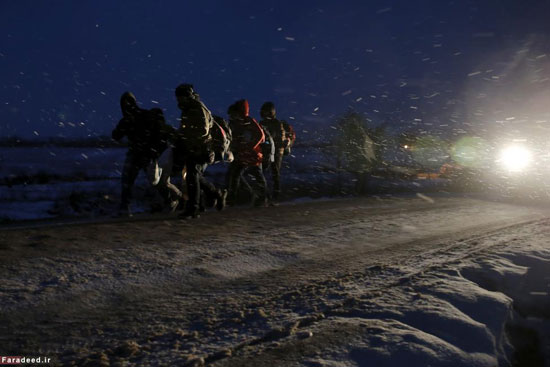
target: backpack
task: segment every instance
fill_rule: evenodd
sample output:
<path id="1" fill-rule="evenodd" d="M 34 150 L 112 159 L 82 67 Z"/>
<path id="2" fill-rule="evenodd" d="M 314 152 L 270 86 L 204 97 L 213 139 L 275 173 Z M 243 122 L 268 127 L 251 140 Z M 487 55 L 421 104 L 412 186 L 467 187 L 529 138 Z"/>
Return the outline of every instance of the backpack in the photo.
<path id="1" fill-rule="evenodd" d="M 174 140 L 175 130 L 172 126 L 166 123 L 163 112 L 160 108 L 153 108 L 146 111 L 148 123 L 148 134 L 150 141 L 150 147 L 154 153 L 154 157 L 157 158 L 163 153 Z"/>
<path id="2" fill-rule="evenodd" d="M 296 134 L 293 128 L 290 124 L 283 120 L 282 123 L 286 135 L 285 140 L 284 155 L 290 155 L 291 151 L 291 148 L 295 142 L 296 138 Z"/>
<path id="3" fill-rule="evenodd" d="M 155 159 L 159 157 L 166 148 L 173 128 L 165 122 L 163 111 L 157 107 L 149 110 L 145 109 L 137 109 L 132 115 L 123 117 L 118 124 L 112 134 L 113 139 L 119 140 L 127 135 L 128 141 L 129 149 L 151 159 Z"/>
<path id="4" fill-rule="evenodd" d="M 212 138 L 212 150 L 214 151 L 215 157 L 214 162 L 220 162 L 225 161 L 226 157 L 231 154 L 230 147 L 232 138 L 231 134 L 231 130 L 226 121 L 222 117 L 218 116 L 213 116 L 213 125 L 210 131 Z"/>

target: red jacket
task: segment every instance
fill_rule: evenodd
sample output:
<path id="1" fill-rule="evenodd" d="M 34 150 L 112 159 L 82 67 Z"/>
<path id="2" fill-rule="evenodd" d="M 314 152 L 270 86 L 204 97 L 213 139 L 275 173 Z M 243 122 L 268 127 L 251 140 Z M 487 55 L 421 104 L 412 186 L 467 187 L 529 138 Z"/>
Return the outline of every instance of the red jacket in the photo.
<path id="1" fill-rule="evenodd" d="M 236 161 L 248 166 L 259 166 L 262 162 L 263 158 L 261 146 L 265 141 L 265 134 L 260 126 L 252 117 L 248 116 L 249 109 L 247 100 L 243 100 L 238 106 L 242 118 L 235 118 L 230 120 L 230 125 L 232 133 L 231 151 L 233 152 Z"/>

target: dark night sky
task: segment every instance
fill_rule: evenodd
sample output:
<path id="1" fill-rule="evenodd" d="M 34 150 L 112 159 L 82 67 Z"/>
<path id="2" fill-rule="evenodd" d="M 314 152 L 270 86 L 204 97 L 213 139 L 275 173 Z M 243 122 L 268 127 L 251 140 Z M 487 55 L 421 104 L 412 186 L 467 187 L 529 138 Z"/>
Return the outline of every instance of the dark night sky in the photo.
<path id="1" fill-rule="evenodd" d="M 413 124 L 427 129 L 448 128 L 471 124 L 479 120 L 493 121 L 508 118 L 545 119 L 550 74 L 548 49 L 550 5 L 548 0 L 427 1 L 176 1 L 53 1 L 3 0 L 0 4 L 0 136 L 44 137 L 55 136 L 79 137 L 109 134 L 120 117 L 118 97 L 126 90 L 133 91 L 144 108 L 161 106 L 170 124 L 176 125 L 179 114 L 173 95 L 174 88 L 181 82 L 192 82 L 212 112 L 224 115 L 228 105 L 238 98 L 248 98 L 255 117 L 263 100 L 274 100 L 282 118 L 293 118 L 299 131 L 313 131 L 317 125 L 328 126 L 350 106 L 363 113 L 375 124 L 387 121 L 399 128 L 408 128 Z"/>

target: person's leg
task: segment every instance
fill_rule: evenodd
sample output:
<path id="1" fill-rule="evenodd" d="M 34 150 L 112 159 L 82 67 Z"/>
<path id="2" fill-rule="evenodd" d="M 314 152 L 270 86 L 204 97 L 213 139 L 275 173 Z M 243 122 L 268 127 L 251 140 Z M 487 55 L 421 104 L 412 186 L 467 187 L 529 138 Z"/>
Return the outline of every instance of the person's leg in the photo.
<path id="1" fill-rule="evenodd" d="M 247 192 L 250 196 L 254 195 L 254 191 L 247 179 L 246 175 L 242 175 L 241 173 L 240 186 L 243 189 L 240 191 L 244 191 Z"/>
<path id="2" fill-rule="evenodd" d="M 246 169 L 246 173 L 251 177 L 251 186 L 253 187 L 255 195 L 254 206 L 264 206 L 266 202 L 267 185 L 266 182 L 261 165 L 258 166 L 251 166 Z"/>
<path id="3" fill-rule="evenodd" d="M 130 213 L 130 202 L 132 198 L 132 188 L 140 169 L 138 156 L 137 158 L 132 152 L 127 152 L 123 168 L 121 180 L 121 197 L 120 210 Z"/>
<path id="4" fill-rule="evenodd" d="M 158 185 L 157 184 L 157 189 L 164 202 L 164 206 L 171 211 L 175 211 L 178 206 L 179 201 L 183 199 L 183 194 L 179 188 L 170 181 L 170 176 L 166 177 L 162 177 Z"/>
<path id="5" fill-rule="evenodd" d="M 166 183 L 165 185 L 167 190 L 169 190 L 170 199 L 173 201 L 175 200 L 179 200 L 183 199 L 183 194 L 181 190 L 174 184 L 169 179 Z"/>
<path id="6" fill-rule="evenodd" d="M 279 198 L 281 191 L 280 180 L 281 166 L 282 168 L 283 153 L 281 152 L 276 152 L 274 161 L 271 165 L 272 176 L 273 184 L 273 192 L 272 196 L 275 200 Z"/>
<path id="7" fill-rule="evenodd" d="M 208 166 L 208 164 L 202 164 L 199 177 L 200 193 L 200 211 L 202 212 L 206 210 L 206 207 L 212 207 L 217 199 L 220 197 L 219 191 L 214 184 L 204 177 L 204 173 Z"/>
<path id="8" fill-rule="evenodd" d="M 201 190 L 209 197 L 217 197 L 219 192 L 219 191 L 214 184 L 204 177 L 204 172 L 207 166 L 208 165 L 203 165 L 203 166 L 200 173 L 199 181 Z"/>
<path id="9" fill-rule="evenodd" d="M 235 205 L 237 197 L 240 184 L 241 178 L 242 173 L 245 167 L 241 163 L 237 161 L 233 161 L 230 165 L 228 171 L 227 177 L 228 185 L 228 190 L 227 201 L 229 205 Z"/>
<path id="10" fill-rule="evenodd" d="M 227 190 L 218 189 L 214 184 L 201 175 L 200 181 L 201 195 L 201 202 L 203 202 L 205 206 L 211 207 L 215 205 L 218 210 L 225 208 L 225 203 L 227 195 Z"/>
<path id="11" fill-rule="evenodd" d="M 189 216 L 194 217 L 198 216 L 199 211 L 200 197 L 200 181 L 201 165 L 196 163 L 192 160 L 188 160 L 186 163 L 187 171 L 186 180 L 187 184 L 188 198 L 185 211 L 184 210 L 183 216 Z"/>
<path id="12" fill-rule="evenodd" d="M 183 195 L 181 191 L 170 180 L 172 172 L 175 168 L 173 156 L 173 149 L 169 148 L 162 154 L 159 160 L 159 168 L 161 168 L 161 173 L 159 181 L 156 186 L 159 193 L 163 200 L 165 205 L 171 205 L 175 201 L 181 199 Z"/>

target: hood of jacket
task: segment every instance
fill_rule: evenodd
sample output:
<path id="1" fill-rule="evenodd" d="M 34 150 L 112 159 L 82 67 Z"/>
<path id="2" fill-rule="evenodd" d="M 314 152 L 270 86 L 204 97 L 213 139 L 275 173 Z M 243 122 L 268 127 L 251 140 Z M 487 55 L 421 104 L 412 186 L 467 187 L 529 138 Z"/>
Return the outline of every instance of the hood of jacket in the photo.
<path id="1" fill-rule="evenodd" d="M 248 117 L 249 115 L 249 104 L 247 100 L 245 99 L 243 99 L 236 102 L 235 103 L 235 110 L 243 117 Z"/>
<path id="2" fill-rule="evenodd" d="M 121 110 L 124 116 L 127 116 L 132 114 L 139 110 L 137 103 L 136 97 L 130 92 L 126 92 L 121 95 L 120 102 Z"/>

